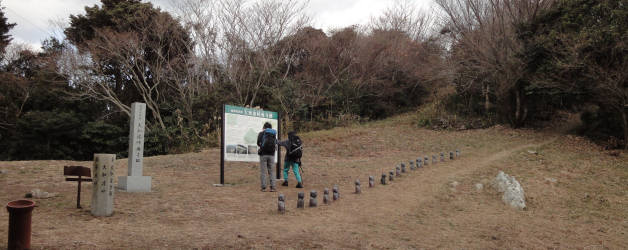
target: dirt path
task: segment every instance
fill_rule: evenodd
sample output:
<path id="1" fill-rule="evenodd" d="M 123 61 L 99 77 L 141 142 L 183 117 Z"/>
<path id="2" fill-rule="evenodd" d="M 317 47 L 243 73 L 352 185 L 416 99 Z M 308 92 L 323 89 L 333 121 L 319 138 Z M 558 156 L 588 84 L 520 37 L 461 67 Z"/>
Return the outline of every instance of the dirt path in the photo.
<path id="1" fill-rule="evenodd" d="M 417 216 L 418 208 L 434 203 L 442 199 L 443 191 L 450 182 L 464 177 L 495 162 L 523 149 L 542 146 L 553 142 L 555 138 L 539 143 L 529 144 L 507 149 L 488 155 L 464 155 L 458 160 L 428 165 L 422 169 L 409 172 L 389 185 L 383 186 L 378 183 L 374 188 L 369 188 L 363 179 L 363 194 L 353 195 L 351 186 L 343 186 L 341 201 L 316 209 L 307 209 L 300 211 L 294 208 L 295 198 L 291 196 L 287 202 L 288 209 L 293 210 L 282 216 L 271 216 L 271 220 L 244 230 L 240 225 L 229 229 L 235 234 L 242 235 L 237 232 L 263 232 L 256 237 L 258 240 L 243 240 L 242 244 L 247 245 L 255 244 L 268 245 L 274 242 L 259 242 L 258 239 L 271 238 L 298 247 L 320 247 L 333 248 L 337 247 L 356 248 L 388 248 L 461 246 L 457 244 L 441 244 L 448 242 L 441 239 L 455 235 L 455 230 L 443 235 L 430 235 L 437 225 L 423 224 Z M 337 225 L 332 228 L 325 225 Z M 319 204 L 323 200 L 320 195 Z M 378 181 L 380 176 L 375 176 Z M 428 235 L 435 238 L 430 239 Z"/>

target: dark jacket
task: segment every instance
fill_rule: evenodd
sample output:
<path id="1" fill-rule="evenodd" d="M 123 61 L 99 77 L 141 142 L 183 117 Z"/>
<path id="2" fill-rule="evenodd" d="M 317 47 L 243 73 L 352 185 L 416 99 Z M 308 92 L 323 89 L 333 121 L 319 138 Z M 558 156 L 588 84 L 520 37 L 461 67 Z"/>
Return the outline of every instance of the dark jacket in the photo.
<path id="1" fill-rule="evenodd" d="M 274 155 L 277 148 L 276 144 L 272 152 L 271 151 L 265 152 L 262 151 L 262 145 L 263 135 L 264 133 L 268 133 L 272 134 L 276 136 L 277 135 L 277 131 L 273 129 L 266 129 L 258 134 L 257 143 L 258 148 L 259 146 L 258 155 Z"/>
<path id="2" fill-rule="evenodd" d="M 284 147 L 286 148 L 285 161 L 289 161 L 301 164 L 301 158 L 294 158 L 289 156 L 288 153 L 289 152 L 292 150 L 292 142 L 296 136 L 296 134 L 292 132 L 288 134 L 288 140 L 278 142 L 279 145 Z"/>

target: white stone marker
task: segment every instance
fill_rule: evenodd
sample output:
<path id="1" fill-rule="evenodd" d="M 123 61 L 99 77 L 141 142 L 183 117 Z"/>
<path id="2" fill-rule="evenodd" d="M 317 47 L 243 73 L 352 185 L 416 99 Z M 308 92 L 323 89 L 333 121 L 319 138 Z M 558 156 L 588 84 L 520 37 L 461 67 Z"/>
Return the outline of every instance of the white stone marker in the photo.
<path id="1" fill-rule="evenodd" d="M 143 162 L 144 136 L 145 132 L 145 125 L 146 103 L 137 103 L 132 103 L 131 112 L 129 142 L 128 172 L 128 176 L 120 176 L 118 180 L 118 188 L 128 192 L 151 192 L 151 176 L 142 176 Z"/>
<path id="2" fill-rule="evenodd" d="M 113 213 L 114 185 L 114 163 L 116 155 L 114 154 L 94 154 L 93 176 L 91 210 L 91 214 L 95 216 L 111 216 Z"/>

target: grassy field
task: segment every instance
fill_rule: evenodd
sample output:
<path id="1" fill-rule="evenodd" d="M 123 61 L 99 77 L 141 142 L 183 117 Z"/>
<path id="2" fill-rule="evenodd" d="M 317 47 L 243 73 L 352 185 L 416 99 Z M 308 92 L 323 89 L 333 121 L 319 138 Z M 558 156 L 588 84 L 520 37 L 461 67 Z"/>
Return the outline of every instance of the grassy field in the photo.
<path id="1" fill-rule="evenodd" d="M 219 149 L 210 149 L 197 153 L 150 157 L 145 158 L 144 175 L 153 176 L 153 193 L 115 193 L 115 213 L 112 217 L 96 218 L 89 214 L 91 184 L 84 184 L 83 209 L 75 209 L 76 182 L 64 182 L 63 165 L 91 166 L 92 162 L 47 161 L 0 162 L 0 169 L 8 171 L 0 176 L 0 201 L 5 204 L 36 188 L 57 193 L 57 197 L 35 200 L 38 206 L 33 213 L 32 244 L 33 248 L 87 249 L 260 248 L 394 249 L 431 248 L 537 248 L 622 249 L 628 248 L 628 157 L 626 151 L 615 156 L 580 137 L 544 131 L 516 130 L 500 127 L 478 130 L 452 131 L 434 131 L 417 128 L 410 122 L 411 114 L 376 122 L 303 134 L 305 148 L 303 161 L 305 189 L 296 189 L 293 178 L 289 187 L 278 186 L 279 192 L 287 196 L 287 214 L 277 214 L 277 193 L 259 192 L 259 170 L 255 163 L 230 163 L 226 165 L 226 187 L 213 187 L 219 180 Z M 455 150 L 463 151 L 460 158 L 409 172 L 389 185 L 368 188 L 368 175 L 378 176 L 393 169 L 396 164 L 422 156 Z M 500 170 L 516 177 L 526 191 L 526 210 L 515 210 L 502 203 L 500 196 L 491 186 L 491 181 Z M 319 204 L 317 208 L 296 209 L 297 191 L 319 190 Z M 340 187 L 341 199 L 329 205 L 322 205 L 322 190 L 336 184 Z M 7 245 L 8 213 L 0 214 L 0 249 Z M 126 175 L 127 159 L 116 160 L 116 175 Z M 353 194 L 353 181 L 359 178 L 362 183 L 362 195 Z M 480 192 L 474 188 L 478 182 L 485 186 Z"/>

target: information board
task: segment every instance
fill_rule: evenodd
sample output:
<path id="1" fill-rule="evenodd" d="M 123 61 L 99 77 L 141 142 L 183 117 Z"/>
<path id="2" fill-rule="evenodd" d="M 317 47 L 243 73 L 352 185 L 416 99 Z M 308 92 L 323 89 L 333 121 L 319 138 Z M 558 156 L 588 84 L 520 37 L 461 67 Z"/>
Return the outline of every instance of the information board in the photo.
<path id="1" fill-rule="evenodd" d="M 224 143 L 223 152 L 225 161 L 259 162 L 257 141 L 258 133 L 262 131 L 264 123 L 269 122 L 274 130 L 278 130 L 278 113 L 274 112 L 228 105 L 224 106 Z M 277 151 L 275 154 L 275 162 L 277 162 Z"/>

